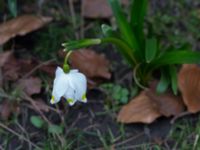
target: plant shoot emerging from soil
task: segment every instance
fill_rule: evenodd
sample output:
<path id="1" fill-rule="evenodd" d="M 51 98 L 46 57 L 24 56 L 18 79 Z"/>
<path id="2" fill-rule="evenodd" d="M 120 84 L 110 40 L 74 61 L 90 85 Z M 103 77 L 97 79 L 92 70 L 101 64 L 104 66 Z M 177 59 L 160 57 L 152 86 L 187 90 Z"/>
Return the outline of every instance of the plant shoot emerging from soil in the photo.
<path id="1" fill-rule="evenodd" d="M 134 80 L 138 87 L 142 89 L 146 89 L 149 85 L 150 81 L 155 78 L 153 75 L 155 72 L 159 74 L 160 78 L 156 91 L 159 93 L 164 93 L 170 86 L 174 94 L 177 94 L 177 64 L 200 63 L 200 53 L 185 48 L 179 49 L 172 48 L 168 49 L 164 47 L 160 44 L 158 39 L 154 33 L 151 29 L 151 25 L 144 29 L 144 22 L 148 4 L 148 0 L 132 0 L 130 12 L 127 17 L 123 11 L 119 1 L 117 0 L 108 0 L 113 12 L 117 25 L 117 29 L 113 29 L 110 25 L 102 25 L 102 30 L 105 37 L 101 38 L 93 39 L 86 39 L 77 41 L 73 41 L 67 42 L 63 44 L 66 50 L 72 50 L 94 45 L 106 43 L 111 43 L 115 45 L 119 51 L 124 57 L 128 63 L 133 69 L 133 76 Z"/>

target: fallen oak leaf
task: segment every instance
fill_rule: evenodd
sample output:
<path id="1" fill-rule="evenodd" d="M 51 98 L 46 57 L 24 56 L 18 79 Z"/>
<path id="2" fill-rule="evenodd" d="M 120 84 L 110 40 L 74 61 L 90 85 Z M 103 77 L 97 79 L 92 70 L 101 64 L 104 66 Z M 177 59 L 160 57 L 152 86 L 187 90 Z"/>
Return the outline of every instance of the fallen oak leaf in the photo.
<path id="1" fill-rule="evenodd" d="M 21 79 L 18 81 L 18 87 L 23 90 L 23 91 L 29 95 L 38 94 L 39 94 L 41 90 L 42 82 L 40 78 L 34 77 L 29 77 L 31 78 Z"/>
<path id="2" fill-rule="evenodd" d="M 43 112 L 47 112 L 45 113 L 49 112 L 49 107 L 42 99 L 38 99 L 34 101 L 35 105 L 35 107 L 36 105 L 38 109 Z"/>
<path id="3" fill-rule="evenodd" d="M 82 13 L 83 17 L 95 19 L 93 18 L 108 18 L 112 17 L 112 12 L 110 7 L 107 1 L 108 0 L 83 0 L 82 3 Z M 121 0 L 123 5 L 128 5 L 129 1 L 127 0 Z"/>
<path id="4" fill-rule="evenodd" d="M 182 94 L 183 100 L 185 104 L 187 107 L 188 111 L 192 113 L 196 113 L 200 111 L 200 94 L 199 96 L 200 90 L 200 67 L 196 65 L 192 64 L 184 64 L 181 69 L 178 75 L 178 86 Z"/>
<path id="5" fill-rule="evenodd" d="M 157 107 L 157 108 L 162 115 L 166 117 L 175 116 L 177 116 L 183 112 L 185 107 L 184 106 L 183 102 L 181 98 L 181 97 L 173 95 L 172 93 L 168 92 L 161 94 L 155 94 L 157 93 L 153 90 L 148 90 L 147 89 L 146 94 L 152 101 L 156 103 Z"/>
<path id="6" fill-rule="evenodd" d="M 80 72 L 84 73 L 88 78 L 100 78 L 109 79 L 111 78 L 111 74 L 109 71 L 109 62 L 105 57 L 105 56 L 101 54 L 101 55 L 98 54 L 94 51 L 90 49 L 82 49 L 80 50 L 74 51 L 71 55 L 69 59 L 70 59 L 71 66 L 80 70 Z"/>
<path id="7" fill-rule="evenodd" d="M 9 62 L 9 59 L 13 53 L 13 51 L 4 51 L 6 52 L 1 52 L 0 55 L 0 67 L 3 67 L 8 60 Z"/>
<path id="8" fill-rule="evenodd" d="M 123 106 L 118 115 L 117 119 L 119 122 L 126 123 L 139 123 L 137 122 L 143 123 L 147 123 L 147 124 L 151 123 L 157 119 L 158 117 L 162 116 L 162 115 L 157 108 L 157 104 L 149 98 L 146 94 L 146 92 L 142 91 L 138 96 L 133 99 L 127 104 L 124 106 Z"/>
<path id="9" fill-rule="evenodd" d="M 108 4 L 107 5 L 107 0 L 83 0 L 82 3 L 82 15 L 87 18 L 110 18 L 112 16 L 112 12 Z"/>
<path id="10" fill-rule="evenodd" d="M 6 80 L 17 80 L 19 77 L 21 66 L 20 66 L 18 61 L 15 57 L 12 51 L 10 54 L 9 52 L 9 54 L 3 63 L 2 70 L 3 79 Z"/>
<path id="11" fill-rule="evenodd" d="M 8 120 L 11 116 L 13 113 L 18 114 L 20 113 L 20 108 L 17 104 L 12 102 L 8 100 L 3 100 L 3 101 L 0 105 L 0 118 L 3 120 Z"/>
<path id="12" fill-rule="evenodd" d="M 30 32 L 34 31 L 40 28 L 46 24 L 52 21 L 52 18 L 50 17 L 37 16 L 31 15 L 24 15 L 10 20 L 1 24 L 0 25 L 0 45 L 4 44 L 5 43 L 10 39 L 18 35 L 21 36 L 23 36 Z"/>

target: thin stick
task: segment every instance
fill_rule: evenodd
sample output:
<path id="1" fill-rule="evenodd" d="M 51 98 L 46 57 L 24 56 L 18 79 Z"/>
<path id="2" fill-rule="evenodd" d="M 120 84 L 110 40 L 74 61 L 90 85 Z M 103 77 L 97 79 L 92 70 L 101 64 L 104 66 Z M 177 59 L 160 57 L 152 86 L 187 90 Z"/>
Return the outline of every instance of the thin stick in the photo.
<path id="1" fill-rule="evenodd" d="M 52 124 L 48 119 L 43 113 L 37 106 L 35 103 L 35 101 L 25 93 L 23 93 L 23 98 L 31 103 L 35 109 L 46 122 L 50 125 L 52 125 Z M 63 140 L 59 134 L 56 134 L 56 135 L 60 141 L 63 147 L 64 144 L 64 141 Z"/>
<path id="2" fill-rule="evenodd" d="M 10 132 L 16 136 L 17 136 L 23 140 L 29 143 L 35 148 L 42 150 L 43 149 L 39 147 L 35 144 L 29 140 L 27 139 L 23 136 L 13 130 L 2 123 L 0 121 L 0 127 L 1 127 L 6 130 Z"/>
<path id="3" fill-rule="evenodd" d="M 176 120 L 187 115 L 193 114 L 190 112 L 183 112 L 178 115 L 173 117 L 171 121 L 169 122 L 172 124 L 174 124 Z"/>
<path id="4" fill-rule="evenodd" d="M 42 66 L 47 65 L 55 61 L 55 59 L 50 59 L 52 60 L 49 60 L 38 65 L 26 74 L 21 78 L 23 79 L 29 77 L 31 75 L 37 70 L 42 67 Z"/>
<path id="5" fill-rule="evenodd" d="M 69 0 L 69 7 L 72 20 L 72 24 L 75 31 L 76 29 L 76 17 L 74 9 L 73 0 Z M 79 33 L 75 32 L 76 39 L 79 39 L 78 34 Z"/>

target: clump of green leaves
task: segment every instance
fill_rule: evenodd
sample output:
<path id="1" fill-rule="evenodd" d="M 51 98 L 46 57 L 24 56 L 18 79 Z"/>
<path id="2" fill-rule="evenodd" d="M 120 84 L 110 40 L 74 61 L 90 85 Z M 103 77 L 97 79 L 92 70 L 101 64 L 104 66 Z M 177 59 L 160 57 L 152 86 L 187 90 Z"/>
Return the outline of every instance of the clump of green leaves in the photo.
<path id="1" fill-rule="evenodd" d="M 157 92 L 161 93 L 167 90 L 169 86 L 170 86 L 174 93 L 177 94 L 177 65 L 187 63 L 200 63 L 200 53 L 187 48 L 183 48 L 179 49 L 162 47 L 161 43 L 152 31 L 152 27 L 148 27 L 144 31 L 144 20 L 147 10 L 148 0 L 132 0 L 130 10 L 128 16 L 124 13 L 119 1 L 117 0 L 108 0 L 113 12 L 117 25 L 117 29 L 113 29 L 110 25 L 102 25 L 102 30 L 104 34 L 104 38 L 90 39 L 86 39 L 78 41 L 71 41 L 63 44 L 66 50 L 71 50 L 93 45 L 107 43 L 111 43 L 116 46 L 119 51 L 124 57 L 134 70 L 134 80 L 137 85 L 141 88 L 147 87 L 150 80 L 155 77 L 152 75 L 156 72 L 159 72 L 160 76 L 160 80 L 157 88 Z"/>
<path id="2" fill-rule="evenodd" d="M 9 0 L 7 1 L 8 5 L 8 8 L 10 12 L 13 17 L 17 17 L 17 0 Z"/>
<path id="3" fill-rule="evenodd" d="M 128 89 L 116 84 L 111 84 L 112 83 L 108 84 L 102 84 L 104 85 L 100 86 L 108 92 L 108 96 L 109 94 L 113 99 L 117 101 L 117 103 L 126 104 L 128 102 L 129 94 Z"/>

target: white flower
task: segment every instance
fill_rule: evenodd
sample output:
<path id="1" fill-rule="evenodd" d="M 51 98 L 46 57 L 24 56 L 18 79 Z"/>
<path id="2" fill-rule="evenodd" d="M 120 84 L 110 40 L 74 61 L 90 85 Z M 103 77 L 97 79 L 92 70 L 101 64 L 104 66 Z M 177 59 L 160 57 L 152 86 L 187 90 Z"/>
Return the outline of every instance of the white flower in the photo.
<path id="1" fill-rule="evenodd" d="M 60 101 L 61 97 L 65 97 L 68 102 L 70 106 L 74 105 L 76 101 L 80 101 L 85 103 L 87 102 L 86 95 L 87 83 L 86 78 L 84 74 L 78 72 L 78 70 L 70 70 L 70 72 L 69 73 L 65 73 L 62 68 L 58 67 L 57 66 L 56 72 L 56 76 L 53 85 L 52 97 L 50 103 L 53 104 L 54 104 Z"/>

